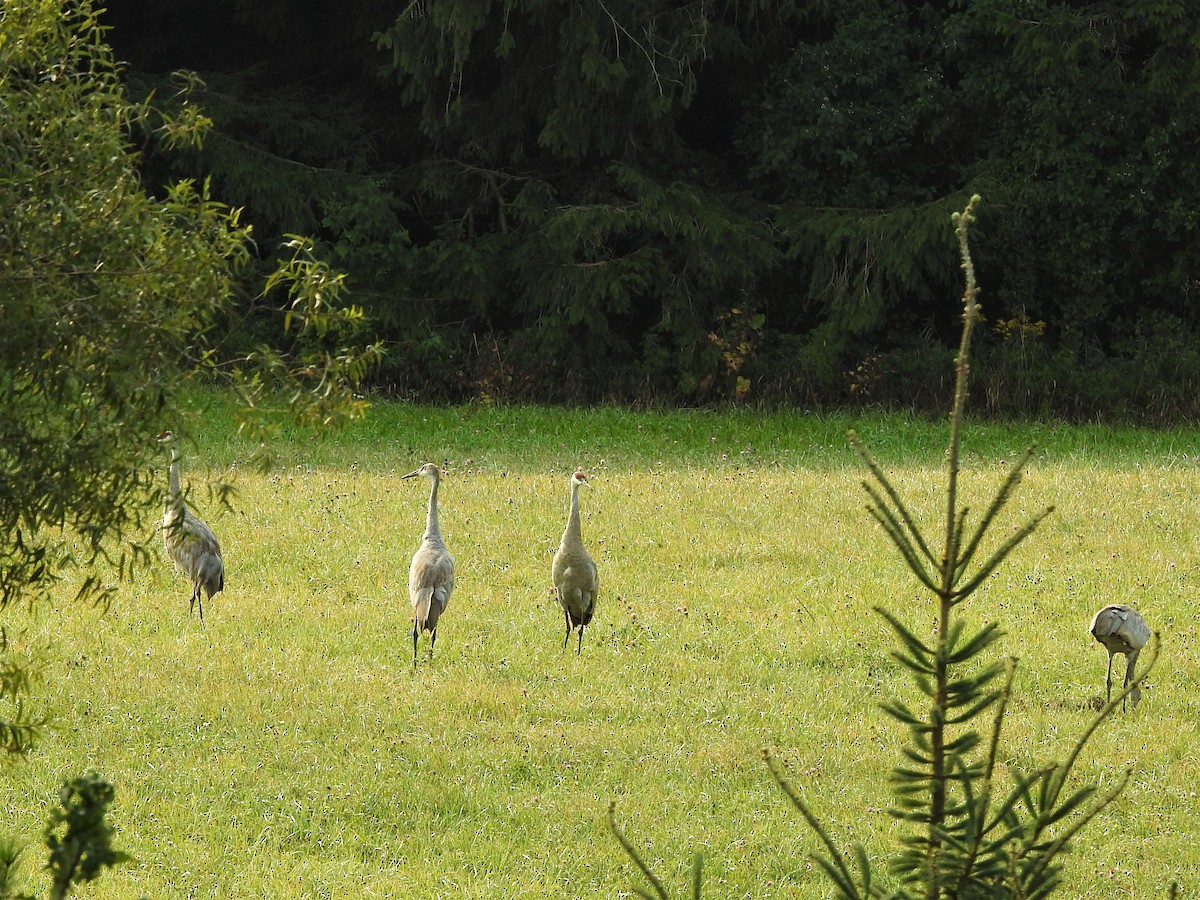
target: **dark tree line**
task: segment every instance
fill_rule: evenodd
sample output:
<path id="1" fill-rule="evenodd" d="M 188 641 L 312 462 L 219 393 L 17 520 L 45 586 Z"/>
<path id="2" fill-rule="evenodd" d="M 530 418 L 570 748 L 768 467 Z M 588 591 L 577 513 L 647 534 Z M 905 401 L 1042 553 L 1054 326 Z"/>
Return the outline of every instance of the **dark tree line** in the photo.
<path id="1" fill-rule="evenodd" d="M 954 339 L 942 326 L 962 290 L 948 217 L 974 192 L 984 196 L 975 240 L 987 318 L 976 352 L 978 407 L 991 413 L 1178 420 L 1200 413 L 1200 251 L 1193 198 L 1200 187 L 1200 66 L 1197 61 L 1200 8 L 1190 0 L 1151 0 L 1135 4 L 1073 0 L 795 0 L 593 0 L 421 0 L 402 3 L 125 0 L 111 5 L 111 38 L 134 90 L 174 96 L 182 68 L 201 80 L 190 96 L 216 124 L 202 148 L 144 156 L 147 182 L 211 174 L 214 195 L 243 208 L 265 254 L 282 232 L 316 233 L 390 351 L 375 376 L 382 387 L 427 400 L 487 397 L 549 401 L 713 402 L 733 398 L 826 406 L 862 402 L 937 408 Z M 247 344 L 261 339 L 249 310 L 230 324 Z"/>

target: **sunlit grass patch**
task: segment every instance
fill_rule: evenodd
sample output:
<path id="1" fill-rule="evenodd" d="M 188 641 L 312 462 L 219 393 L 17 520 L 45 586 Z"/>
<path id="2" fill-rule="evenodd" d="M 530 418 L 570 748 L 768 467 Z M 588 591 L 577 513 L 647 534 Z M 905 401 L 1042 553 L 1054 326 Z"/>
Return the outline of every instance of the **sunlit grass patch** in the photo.
<path id="1" fill-rule="evenodd" d="M 783 415 L 386 407 L 338 436 L 294 435 L 278 448 L 281 466 L 262 475 L 243 463 L 254 449 L 224 437 L 204 437 L 183 472 L 195 484 L 236 471 L 235 508 L 203 510 L 223 544 L 228 580 L 201 623 L 187 612 L 188 587 L 165 561 L 141 572 L 107 612 L 62 601 L 55 609 L 5 611 L 8 628 L 30 646 L 49 646 L 37 700 L 56 716 L 53 730 L 29 760 L 8 768 L 1 807 L 13 833 L 36 837 L 61 778 L 92 766 L 115 781 L 117 845 L 136 858 L 89 887 L 90 896 L 621 896 L 633 872 L 604 824 L 609 801 L 662 874 L 682 885 L 694 848 L 705 850 L 710 896 L 826 897 L 828 886 L 806 858 L 817 847 L 766 772 L 758 751 L 769 747 L 841 839 L 881 853 L 893 831 L 886 780 L 903 740 L 877 703 L 912 690 L 890 653 L 891 634 L 871 608 L 885 605 L 918 632 L 930 616 L 865 508 L 861 469 L 840 435 L 853 423 L 925 522 L 940 518 L 941 425 L 886 418 L 862 422 Z M 1001 651 L 1021 658 L 1003 767 L 1029 767 L 1060 756 L 1091 715 L 1089 700 L 1102 692 L 1106 654 L 1085 632 L 1092 613 L 1109 601 L 1134 604 L 1163 632 L 1164 652 L 1136 712 L 1114 718 L 1090 744 L 1079 777 L 1104 781 L 1137 766 L 1125 797 L 1080 838 L 1067 864 L 1080 896 L 1152 896 L 1172 878 L 1195 882 L 1200 864 L 1184 836 L 1194 834 L 1200 766 L 1194 747 L 1200 650 L 1193 614 L 1200 576 L 1196 502 L 1200 465 L 1181 451 L 1186 433 L 1121 433 L 1110 448 L 1096 430 L 972 427 L 970 455 L 963 470 L 964 503 L 987 497 L 1031 437 L 1041 445 L 1001 530 L 1050 502 L 1058 510 L 981 590 L 964 615 L 1002 623 Z M 427 459 L 450 463 L 441 491 L 442 530 L 458 564 L 458 581 L 431 660 L 425 642 L 413 670 L 406 571 L 423 529 L 427 489 L 398 478 Z M 594 487 L 583 495 L 583 536 L 600 569 L 601 596 L 580 657 L 562 652 L 563 616 L 550 592 L 550 561 L 567 517 L 567 475 L 583 464 Z M 1120 857 L 1133 845 L 1138 862 L 1095 869 L 1090 859 Z M 26 860 L 23 875 L 38 890 L 38 864 Z"/>

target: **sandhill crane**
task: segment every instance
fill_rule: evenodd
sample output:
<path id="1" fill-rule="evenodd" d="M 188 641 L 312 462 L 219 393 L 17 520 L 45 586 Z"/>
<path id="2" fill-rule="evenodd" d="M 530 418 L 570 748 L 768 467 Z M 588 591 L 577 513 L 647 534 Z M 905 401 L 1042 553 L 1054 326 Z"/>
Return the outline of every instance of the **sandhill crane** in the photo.
<path id="1" fill-rule="evenodd" d="M 591 486 L 580 467 L 570 478 L 570 508 L 568 520 L 558 549 L 552 561 L 552 578 L 556 594 L 564 612 L 566 623 L 566 632 L 563 645 L 565 651 L 572 629 L 579 627 L 577 655 L 581 653 L 583 630 L 592 621 L 599 584 L 597 568 L 584 546 L 581 538 L 579 492 L 580 486 Z"/>
<path id="2" fill-rule="evenodd" d="M 209 600 L 224 588 L 224 569 L 219 542 L 210 528 L 188 509 L 181 491 L 179 471 L 181 455 L 177 438 L 171 431 L 164 431 L 158 437 L 158 441 L 168 446 L 171 453 L 169 476 L 169 487 L 162 528 L 165 548 L 177 567 L 188 577 L 192 584 L 190 612 L 198 606 L 200 618 L 203 622 L 202 590 Z"/>
<path id="3" fill-rule="evenodd" d="M 431 631 L 430 655 L 432 659 L 436 642 L 437 624 L 449 601 L 454 584 L 454 561 L 443 540 L 438 521 L 438 490 L 441 474 L 436 464 L 426 463 L 418 469 L 401 477 L 405 479 L 421 476 L 429 478 L 432 482 L 428 506 L 426 527 L 420 544 L 411 561 L 409 577 L 409 591 L 413 614 L 413 663 L 416 667 L 418 637 L 421 630 Z"/>
<path id="4" fill-rule="evenodd" d="M 1128 686 L 1133 679 L 1136 661 L 1140 651 L 1148 641 L 1151 631 L 1142 616 L 1128 605 L 1107 605 L 1095 614 L 1090 627 L 1091 634 L 1105 647 L 1109 654 L 1106 678 L 1107 699 L 1111 701 L 1111 672 L 1113 656 L 1119 652 L 1126 655 L 1126 671 L 1123 685 Z M 1140 688 L 1135 687 L 1129 696 L 1135 708 L 1141 697 Z"/>

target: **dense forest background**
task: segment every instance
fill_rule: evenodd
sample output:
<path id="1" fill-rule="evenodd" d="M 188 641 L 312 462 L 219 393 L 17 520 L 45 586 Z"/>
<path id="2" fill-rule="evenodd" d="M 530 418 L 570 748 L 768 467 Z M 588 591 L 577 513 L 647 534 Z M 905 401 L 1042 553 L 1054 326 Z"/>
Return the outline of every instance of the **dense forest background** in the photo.
<path id="1" fill-rule="evenodd" d="M 793 403 L 816 409 L 865 403 L 942 411 L 947 399 L 961 285 L 949 216 L 974 192 L 985 198 L 973 239 L 986 321 L 976 351 L 975 409 L 991 415 L 1172 423 L 1200 416 L 1200 220 L 1200 5 L 1193 1 L 969 0 L 760 0 L 344 0 L 335 4 L 273 0 L 114 0 L 104 19 L 133 94 L 200 106 L 214 126 L 201 148 L 167 150 L 148 140 L 141 164 L 146 186 L 211 177 L 213 195 L 244 210 L 266 267 L 282 234 L 313 234 L 325 259 L 340 269 L 388 352 L 373 386 L 430 403 L 481 397 L 502 401 L 669 403 Z M 228 321 L 232 352 L 267 336 L 249 302 Z"/>

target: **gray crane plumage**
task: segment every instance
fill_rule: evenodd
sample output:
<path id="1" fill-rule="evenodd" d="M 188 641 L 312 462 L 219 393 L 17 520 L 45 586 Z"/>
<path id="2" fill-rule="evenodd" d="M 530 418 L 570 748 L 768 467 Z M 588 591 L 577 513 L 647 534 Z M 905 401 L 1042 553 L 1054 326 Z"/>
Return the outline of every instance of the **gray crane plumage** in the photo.
<path id="1" fill-rule="evenodd" d="M 423 629 L 431 633 L 430 657 L 434 655 L 438 622 L 448 603 L 454 584 L 454 561 L 441 535 L 438 516 L 438 491 L 441 473 L 438 467 L 431 463 L 427 463 L 401 478 L 406 479 L 421 476 L 431 479 L 431 488 L 428 506 L 426 527 L 421 542 L 411 561 L 409 576 L 409 592 L 413 613 L 413 663 L 416 667 L 418 636 Z"/>
<path id="2" fill-rule="evenodd" d="M 1090 631 L 1093 636 L 1108 652 L 1108 669 L 1106 677 L 1107 700 L 1111 700 L 1111 671 L 1114 654 L 1123 653 L 1126 657 L 1126 670 L 1124 681 L 1126 688 L 1133 680 L 1136 661 L 1141 650 L 1150 638 L 1151 630 L 1141 615 L 1129 606 L 1120 604 L 1106 606 L 1097 612 L 1092 621 Z M 1138 704 L 1141 694 L 1140 688 L 1135 687 L 1129 695 L 1134 707 Z"/>
<path id="3" fill-rule="evenodd" d="M 581 653 L 583 631 L 592 621 L 599 584 L 597 567 L 582 542 L 580 516 L 579 489 L 590 484 L 580 467 L 570 478 L 570 507 L 568 521 L 552 563 L 552 578 L 556 594 L 565 616 L 566 630 L 563 646 L 565 652 L 571 632 L 575 627 L 579 628 L 577 655 Z"/>
<path id="4" fill-rule="evenodd" d="M 177 567 L 188 577 L 192 585 L 189 610 L 194 611 L 198 605 L 200 618 L 203 622 L 203 601 L 201 593 L 209 600 L 224 588 L 224 567 L 219 543 L 213 531 L 188 508 L 181 490 L 179 472 L 181 455 L 177 437 L 169 430 L 158 435 L 159 442 L 167 445 L 171 453 L 168 493 L 163 520 L 162 530 L 165 548 Z"/>

